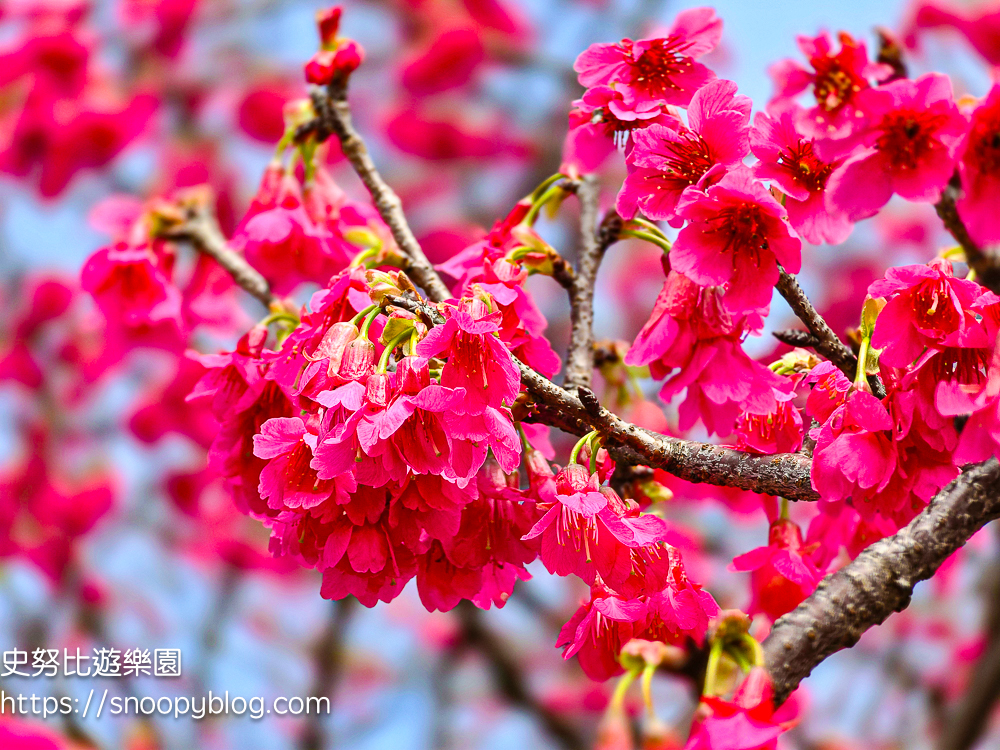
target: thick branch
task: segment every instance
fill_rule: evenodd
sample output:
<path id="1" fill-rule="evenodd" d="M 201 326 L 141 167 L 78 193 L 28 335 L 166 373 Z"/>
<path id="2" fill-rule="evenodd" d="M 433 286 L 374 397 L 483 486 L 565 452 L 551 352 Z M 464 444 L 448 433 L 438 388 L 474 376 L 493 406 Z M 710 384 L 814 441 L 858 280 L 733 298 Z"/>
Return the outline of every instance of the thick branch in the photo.
<path id="1" fill-rule="evenodd" d="M 183 223 L 171 227 L 162 233 L 163 238 L 189 242 L 197 250 L 215 259 L 232 277 L 237 284 L 268 307 L 277 300 L 270 290 L 267 280 L 247 262 L 244 257 L 230 248 L 213 214 L 203 205 L 192 203 L 184 207 L 187 214 Z"/>
<path id="2" fill-rule="evenodd" d="M 818 338 L 807 331 L 803 331 L 796 329 L 788 329 L 772 332 L 772 335 L 778 340 L 790 346 L 797 347 L 815 348 L 819 342 Z"/>
<path id="3" fill-rule="evenodd" d="M 576 191 L 580 204 L 580 227 L 581 241 L 576 270 L 570 290 L 571 318 L 571 335 L 565 372 L 565 387 L 590 386 L 594 367 L 593 303 L 597 273 L 604 254 L 610 244 L 616 240 L 621 230 L 621 219 L 614 213 L 609 214 L 602 223 L 600 229 L 596 227 L 600 190 L 599 181 L 592 175 L 586 175 Z"/>
<path id="4" fill-rule="evenodd" d="M 782 270 L 776 288 L 789 305 L 795 314 L 805 325 L 816 341 L 812 346 L 816 352 L 829 360 L 841 370 L 853 381 L 857 371 L 858 363 L 857 358 L 848 346 L 844 344 L 814 307 L 797 282 L 795 277 Z M 880 398 L 885 396 L 884 387 L 877 376 L 872 375 L 867 377 L 873 393 Z"/>
<path id="5" fill-rule="evenodd" d="M 778 620 L 764 643 L 767 667 L 773 680 L 777 702 L 782 702 L 815 667 L 831 654 L 854 645 L 865 631 L 908 605 L 915 584 L 932 576 L 948 556 L 963 545 L 977 531 L 990 521 L 1000 517 L 1000 464 L 993 458 L 983 464 L 968 469 L 939 493 L 924 511 L 897 533 L 868 547 L 853 561 L 821 582 L 814 593 L 792 611 Z"/>
<path id="6" fill-rule="evenodd" d="M 465 642 L 480 652 L 488 663 L 498 690 L 510 703 L 523 709 L 533 715 L 558 742 L 565 750 L 584 750 L 585 742 L 573 725 L 543 705 L 529 690 L 521 668 L 510 648 L 483 624 L 481 612 L 468 601 L 462 601 L 456 608 Z"/>
<path id="7" fill-rule="evenodd" d="M 344 645 L 348 627 L 358 601 L 352 595 L 337 602 L 315 647 L 314 656 L 315 674 L 313 687 L 310 692 L 310 697 L 327 697 L 333 706 L 337 686 L 343 671 L 344 655 Z M 324 714 L 317 712 L 309 715 L 299 746 L 304 750 L 321 750 L 329 745 L 329 739 L 326 735 Z"/>
<path id="8" fill-rule="evenodd" d="M 397 245 L 410 261 L 405 270 L 433 301 L 443 301 L 453 296 L 424 254 L 407 222 L 400 199 L 379 173 L 362 138 L 353 126 L 345 87 L 331 84 L 324 95 L 314 90 L 313 101 L 319 122 L 316 132 L 317 139 L 324 140 L 330 133 L 337 136 L 344 154 L 370 193 L 374 205 L 390 230 Z"/>
<path id="9" fill-rule="evenodd" d="M 981 249 L 969 234 L 958 212 L 956 203 L 962 193 L 959 177 L 956 173 L 942 195 L 935 208 L 945 227 L 963 249 L 968 264 L 976 273 L 977 281 L 996 293 L 1000 293 L 1000 261 L 994 251 Z"/>

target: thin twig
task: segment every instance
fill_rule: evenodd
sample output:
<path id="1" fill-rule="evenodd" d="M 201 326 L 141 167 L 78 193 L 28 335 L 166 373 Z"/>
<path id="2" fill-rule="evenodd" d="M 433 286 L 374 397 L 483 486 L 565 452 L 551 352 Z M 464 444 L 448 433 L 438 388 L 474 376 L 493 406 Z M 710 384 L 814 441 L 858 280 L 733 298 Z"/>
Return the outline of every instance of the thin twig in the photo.
<path id="1" fill-rule="evenodd" d="M 858 362 L 857 358 L 847 345 L 843 343 L 818 312 L 799 285 L 795 277 L 782 270 L 776 287 L 798 318 L 804 323 L 811 334 L 817 339 L 813 347 L 817 353 L 827 358 L 853 381 L 857 372 Z M 884 386 L 876 375 L 868 375 L 868 381 L 873 393 L 879 398 L 884 398 L 885 394 Z"/>
<path id="2" fill-rule="evenodd" d="M 992 249 L 982 250 L 970 236 L 958 212 L 957 201 L 962 195 L 960 179 L 957 172 L 944 190 L 940 199 L 935 205 L 936 212 L 946 228 L 963 249 L 967 263 L 976 273 L 976 280 L 992 291 L 1000 294 L 1000 260 Z"/>
<path id="3" fill-rule="evenodd" d="M 423 288 L 432 300 L 440 302 L 453 296 L 424 254 L 406 219 L 400 198 L 381 176 L 374 163 L 362 138 L 354 128 L 344 86 L 333 83 L 326 89 L 314 89 L 312 99 L 319 121 L 316 136 L 319 141 L 329 134 L 337 135 L 342 151 L 370 193 L 373 203 L 390 231 L 397 245 L 410 261 L 405 270 L 418 285 Z"/>
<path id="4" fill-rule="evenodd" d="M 803 331 L 796 329 L 786 329 L 772 332 L 772 335 L 779 341 L 793 347 L 815 348 L 819 341 L 817 337 L 807 331 Z"/>
<path id="5" fill-rule="evenodd" d="M 534 716 L 558 742 L 565 750 L 583 750 L 586 746 L 582 737 L 573 725 L 541 703 L 530 691 L 522 669 L 512 650 L 483 623 L 480 611 L 468 601 L 461 601 L 456 609 L 465 643 L 483 655 L 489 666 L 498 690 L 510 703 L 525 710 Z"/>
<path id="6" fill-rule="evenodd" d="M 915 584 L 932 576 L 948 556 L 963 545 L 980 528 L 1000 516 L 1000 463 L 994 457 L 983 464 L 968 469 L 940 492 L 921 513 L 897 533 L 868 547 L 856 559 L 822 581 L 814 592 L 794 610 L 777 620 L 764 644 L 767 667 L 773 682 L 777 702 L 781 703 L 816 666 L 833 653 L 853 646 L 865 631 L 908 606 Z"/>
<path id="7" fill-rule="evenodd" d="M 183 223 L 165 229 L 161 234 L 164 238 L 189 242 L 200 252 L 212 257 L 225 270 L 229 273 L 237 284 L 268 307 L 277 301 L 264 277 L 246 261 L 244 257 L 230 248 L 213 214 L 204 204 L 193 202 L 183 207 L 187 214 Z"/>

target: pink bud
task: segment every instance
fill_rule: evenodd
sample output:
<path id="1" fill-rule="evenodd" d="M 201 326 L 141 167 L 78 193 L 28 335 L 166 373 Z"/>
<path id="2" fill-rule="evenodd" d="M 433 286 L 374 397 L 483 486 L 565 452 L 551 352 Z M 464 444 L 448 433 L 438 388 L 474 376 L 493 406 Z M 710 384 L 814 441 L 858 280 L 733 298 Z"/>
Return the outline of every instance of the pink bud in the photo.
<path id="1" fill-rule="evenodd" d="M 391 393 L 390 376 L 386 373 L 375 373 L 369 376 L 366 385 L 366 399 L 371 403 L 377 406 L 385 406 L 388 402 Z"/>
<path id="2" fill-rule="evenodd" d="M 569 464 L 556 475 L 556 483 L 557 491 L 563 494 L 573 494 L 587 489 L 590 482 L 590 472 L 586 468 L 579 464 Z"/>
<path id="3" fill-rule="evenodd" d="M 430 384 L 429 366 L 427 358 L 408 356 L 397 362 L 396 374 L 399 391 L 408 394 L 418 393 Z"/>
<path id="4" fill-rule="evenodd" d="M 374 368 L 375 358 L 375 347 L 368 339 L 356 338 L 348 343 L 344 351 L 339 372 L 340 376 L 348 380 L 358 380 L 371 373 Z"/>
<path id="5" fill-rule="evenodd" d="M 324 48 L 332 49 L 336 44 L 336 39 L 342 14 L 342 8 L 338 5 L 322 10 L 316 12 L 316 20 L 320 35 L 321 43 Z"/>
<path id="6" fill-rule="evenodd" d="M 356 339 L 359 333 L 355 325 L 349 322 L 340 322 L 332 325 L 324 334 L 319 344 L 311 355 L 305 354 L 306 359 L 313 361 L 329 359 L 328 374 L 332 375 L 339 371 L 347 345 Z"/>

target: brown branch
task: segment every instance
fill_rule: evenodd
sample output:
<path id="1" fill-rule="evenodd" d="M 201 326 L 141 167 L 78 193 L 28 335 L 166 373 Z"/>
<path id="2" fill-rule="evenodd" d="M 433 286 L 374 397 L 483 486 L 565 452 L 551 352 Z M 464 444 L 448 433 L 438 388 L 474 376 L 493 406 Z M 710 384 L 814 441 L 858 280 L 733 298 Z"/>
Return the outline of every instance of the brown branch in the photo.
<path id="1" fill-rule="evenodd" d="M 601 406 L 593 392 L 585 388 L 578 389 L 579 397 L 553 383 L 516 359 L 527 391 L 542 405 L 534 408 L 541 420 L 579 436 L 595 428 L 617 461 L 663 469 L 684 480 L 738 488 L 761 493 L 780 495 L 791 500 L 815 501 L 819 497 L 811 485 L 811 459 L 801 454 L 756 455 L 717 445 L 679 439 L 645 430 L 623 420 Z"/>
<path id="2" fill-rule="evenodd" d="M 203 201 L 194 200 L 184 203 L 181 207 L 185 214 L 182 222 L 164 227 L 160 234 L 162 238 L 189 242 L 196 250 L 213 258 L 223 269 L 227 271 L 238 285 L 268 307 L 277 302 L 277 298 L 271 292 L 268 281 L 246 261 L 244 257 L 230 248 L 220 228 L 214 215 Z"/>
<path id="3" fill-rule="evenodd" d="M 432 300 L 441 302 L 453 296 L 424 254 L 406 219 L 400 198 L 381 176 L 375 165 L 361 136 L 353 127 L 345 86 L 332 83 L 326 90 L 314 89 L 312 93 L 313 104 L 319 121 L 315 126 L 315 137 L 322 142 L 331 134 L 337 136 L 344 154 L 370 193 L 373 203 L 392 234 L 397 245 L 410 261 L 405 270 Z"/>
<path id="4" fill-rule="evenodd" d="M 764 644 L 766 664 L 773 680 L 777 703 L 781 703 L 816 666 L 833 653 L 853 646 L 865 631 L 908 605 L 915 584 L 932 576 L 949 555 L 962 546 L 977 531 L 990 521 L 1000 517 L 1000 463 L 993 458 L 983 464 L 968 469 L 940 492 L 923 511 L 899 532 L 868 547 L 853 561 L 822 581 L 814 592 L 794 610 L 777 620 Z"/>
<path id="5" fill-rule="evenodd" d="M 789 305 L 795 314 L 806 326 L 808 330 L 817 340 L 812 347 L 816 352 L 831 361 L 853 381 L 857 372 L 858 362 L 857 358 L 848 346 L 843 343 L 818 312 L 798 284 L 796 278 L 782 269 L 776 288 Z M 878 377 L 870 374 L 868 381 L 873 393 L 879 398 L 885 397 L 885 389 Z"/>
<path id="6" fill-rule="evenodd" d="M 542 704 L 529 690 L 522 669 L 512 651 L 507 645 L 484 625 L 480 611 L 468 601 L 461 601 L 455 611 L 459 619 L 463 637 L 466 643 L 483 655 L 487 662 L 498 690 L 510 703 L 523 709 L 534 716 L 565 750 L 582 750 L 587 746 L 583 738 L 572 724 Z"/>
<path id="7" fill-rule="evenodd" d="M 790 346 L 796 347 L 815 348 L 819 341 L 817 337 L 808 332 L 795 329 L 786 329 L 788 330 L 775 331 L 771 333 L 777 340 Z"/>
<path id="8" fill-rule="evenodd" d="M 968 750 L 973 747 L 983 732 L 1000 695 L 1000 559 L 996 559 L 988 568 L 990 580 L 984 593 L 987 601 L 987 613 L 985 625 L 986 647 L 974 666 L 964 693 L 954 708 L 950 711 L 943 731 L 937 743 L 938 750 Z"/>
<path id="9" fill-rule="evenodd" d="M 580 229 L 581 241 L 576 270 L 570 289 L 571 321 L 571 334 L 565 371 L 564 386 L 570 388 L 578 386 L 589 387 L 592 381 L 594 358 L 593 304 L 597 272 L 606 250 L 617 239 L 621 229 L 621 219 L 612 211 L 601 224 L 600 228 L 596 227 L 600 190 L 599 183 L 594 175 L 587 175 L 582 180 L 576 191 L 580 204 Z"/>
<path id="10" fill-rule="evenodd" d="M 982 250 L 969 234 L 958 212 L 956 202 L 963 195 L 959 177 L 957 172 L 944 190 L 940 199 L 934 206 L 945 227 L 963 249 L 967 263 L 976 273 L 976 281 L 996 293 L 1000 293 L 1000 259 L 992 249 Z"/>

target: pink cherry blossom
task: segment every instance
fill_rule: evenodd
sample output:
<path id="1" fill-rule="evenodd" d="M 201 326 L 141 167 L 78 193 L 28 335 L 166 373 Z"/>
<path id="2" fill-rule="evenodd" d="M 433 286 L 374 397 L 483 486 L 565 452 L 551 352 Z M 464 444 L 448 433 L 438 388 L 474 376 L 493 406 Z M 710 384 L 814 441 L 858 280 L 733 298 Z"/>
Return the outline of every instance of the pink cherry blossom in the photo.
<path id="1" fill-rule="evenodd" d="M 574 68 L 583 87 L 610 85 L 623 93 L 623 106 L 635 109 L 659 101 L 685 107 L 696 90 L 714 77 L 713 72 L 694 60 L 715 48 L 721 38 L 722 24 L 712 8 L 697 8 L 680 12 L 665 37 L 635 41 L 624 39 L 618 44 L 593 44 L 577 58 Z"/>
<path id="2" fill-rule="evenodd" d="M 772 295 L 772 288 L 779 278 L 778 263 L 789 273 L 798 273 L 801 265 L 801 242 L 788 224 L 786 211 L 760 183 L 755 181 L 749 169 L 740 166 L 727 173 L 718 183 L 707 188 L 704 194 L 691 193 L 684 196 L 677 207 L 677 215 L 689 222 L 678 235 L 670 254 L 672 267 L 699 285 L 729 285 L 725 305 L 735 312 L 746 312 L 767 307 Z"/>
<path id="3" fill-rule="evenodd" d="M 716 80 L 703 85 L 692 97 L 688 110 L 688 127 L 680 123 L 653 124 L 632 133 L 633 144 L 627 155 L 628 174 L 617 199 L 617 209 L 624 218 L 631 219 L 640 209 L 649 218 L 655 220 L 674 219 L 678 202 L 687 189 L 702 188 L 719 180 L 728 168 L 741 163 L 749 149 L 748 139 L 751 102 L 747 97 L 736 94 L 737 88 L 732 81 Z"/>
<path id="4" fill-rule="evenodd" d="M 914 202 L 936 202 L 954 171 L 958 146 L 967 126 L 953 99 L 950 78 L 932 72 L 916 80 L 902 79 L 864 93 L 863 102 L 867 125 L 859 135 L 859 148 L 830 177 L 828 186 L 830 203 L 854 221 L 874 215 L 895 194 Z"/>

